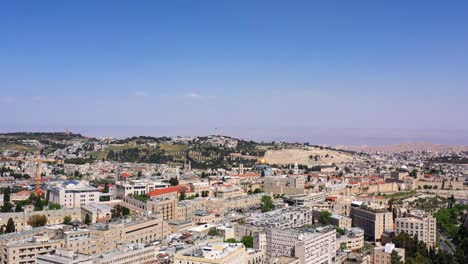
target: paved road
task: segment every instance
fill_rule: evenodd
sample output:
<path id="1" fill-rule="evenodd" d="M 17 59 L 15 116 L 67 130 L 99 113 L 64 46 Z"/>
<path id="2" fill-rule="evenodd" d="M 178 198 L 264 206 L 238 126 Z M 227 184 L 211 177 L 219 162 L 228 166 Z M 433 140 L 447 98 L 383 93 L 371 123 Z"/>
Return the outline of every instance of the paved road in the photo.
<path id="1" fill-rule="evenodd" d="M 453 244 L 451 240 L 442 230 L 438 229 L 438 233 L 439 237 L 438 236 L 440 248 L 452 254 L 453 254 L 453 252 L 452 248 L 455 249 L 455 245 Z M 449 247 L 447 244 L 447 243 L 450 245 Z"/>

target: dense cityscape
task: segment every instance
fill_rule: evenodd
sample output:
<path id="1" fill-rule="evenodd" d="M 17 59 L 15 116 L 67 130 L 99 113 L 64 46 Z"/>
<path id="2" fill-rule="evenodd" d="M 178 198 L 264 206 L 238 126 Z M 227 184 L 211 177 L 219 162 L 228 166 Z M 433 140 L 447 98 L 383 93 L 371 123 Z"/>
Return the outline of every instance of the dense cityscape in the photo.
<path id="1" fill-rule="evenodd" d="M 396 152 L 358 152 L 302 143 L 270 142 L 257 143 L 220 135 L 201 137 L 134 137 L 122 139 L 85 137 L 79 134 L 59 133 L 13 133 L 0 135 L 1 161 L 1 181 L 0 246 L 2 263 L 181 263 L 185 264 L 226 263 L 282 263 L 466 263 L 468 256 L 468 192 L 466 183 L 468 174 L 467 151 L 453 152 L 418 151 Z"/>
<path id="2" fill-rule="evenodd" d="M 385 1 L 235 0 L 189 0 L 167 1 L 139 0 L 21 1 L 0 1 L 0 264 L 468 264 L 468 1 L 400 0 Z"/>

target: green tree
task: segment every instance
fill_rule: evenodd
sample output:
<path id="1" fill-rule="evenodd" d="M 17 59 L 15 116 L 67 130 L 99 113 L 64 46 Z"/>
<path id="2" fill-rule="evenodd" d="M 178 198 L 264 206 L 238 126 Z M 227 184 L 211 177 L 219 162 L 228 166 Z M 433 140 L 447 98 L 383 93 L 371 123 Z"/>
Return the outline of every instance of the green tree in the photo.
<path id="1" fill-rule="evenodd" d="M 170 178 L 169 182 L 171 185 L 172 186 L 176 186 L 180 183 L 179 182 L 176 178 L 172 177 L 173 178 Z"/>
<path id="2" fill-rule="evenodd" d="M 213 227 L 214 228 L 212 228 L 208 231 L 208 235 L 214 236 L 218 236 L 220 234 L 219 230 Z"/>
<path id="3" fill-rule="evenodd" d="M 28 220 L 27 224 L 33 227 L 35 227 L 44 226 L 47 222 L 47 217 L 44 215 L 32 215 Z"/>
<path id="4" fill-rule="evenodd" d="M 253 248 L 253 237 L 251 236 L 245 236 L 241 239 L 241 243 L 243 243 L 246 248 Z"/>
<path id="5" fill-rule="evenodd" d="M 179 195 L 179 201 L 182 201 L 186 199 L 186 197 L 185 190 L 181 190 L 180 194 Z"/>
<path id="6" fill-rule="evenodd" d="M 72 220 L 71 216 L 65 216 L 63 219 L 63 223 L 66 224 L 70 224 Z"/>
<path id="7" fill-rule="evenodd" d="M 5 233 L 14 233 L 16 231 L 15 224 L 12 218 L 9 218 L 5 229 Z"/>
<path id="8" fill-rule="evenodd" d="M 330 219 L 331 213 L 329 211 L 325 210 L 320 213 L 319 222 L 325 225 L 328 225 L 330 223 Z"/>
<path id="9" fill-rule="evenodd" d="M 3 196 L 3 200 L 4 204 L 3 205 L 0 209 L 1 212 L 11 212 L 13 209 L 13 204 L 9 201 L 11 201 L 11 196 L 10 198 L 11 191 L 10 187 L 6 187 L 4 190 Z"/>
<path id="10" fill-rule="evenodd" d="M 271 197 L 267 195 L 263 195 L 261 199 L 261 207 L 260 205 L 261 212 L 266 212 L 270 211 L 274 209 L 274 205 Z"/>
<path id="11" fill-rule="evenodd" d="M 87 225 L 90 225 L 92 223 L 91 218 L 89 214 L 86 214 L 84 223 Z"/>
<path id="12" fill-rule="evenodd" d="M 337 227 L 339 228 L 336 228 L 336 233 L 338 233 L 340 235 L 344 235 L 345 234 L 345 230 L 341 228 Z"/>
<path id="13" fill-rule="evenodd" d="M 11 191 L 10 187 L 6 187 L 4 190 L 4 192 L 3 199 L 4 203 L 10 202 L 11 200 Z"/>
<path id="14" fill-rule="evenodd" d="M 253 192 L 255 194 L 262 193 L 263 192 L 260 188 L 256 188 Z"/>
<path id="15" fill-rule="evenodd" d="M 127 216 L 130 215 L 130 209 L 126 207 L 122 207 L 122 214 L 123 216 Z"/>
<path id="16" fill-rule="evenodd" d="M 23 210 L 22 206 L 20 205 L 22 204 L 17 203 L 15 208 L 15 212 L 22 212 Z"/>
<path id="17" fill-rule="evenodd" d="M 237 242 L 235 238 L 230 238 L 228 239 L 227 239 L 223 242 L 230 243 L 238 243 L 238 240 Z"/>
<path id="18" fill-rule="evenodd" d="M 402 264 L 403 262 L 401 260 L 402 257 L 400 256 L 396 250 L 393 250 L 390 255 L 391 259 L 390 258 L 391 264 Z"/>
<path id="19" fill-rule="evenodd" d="M 49 210 L 58 210 L 62 207 L 58 204 L 53 203 L 49 205 Z"/>

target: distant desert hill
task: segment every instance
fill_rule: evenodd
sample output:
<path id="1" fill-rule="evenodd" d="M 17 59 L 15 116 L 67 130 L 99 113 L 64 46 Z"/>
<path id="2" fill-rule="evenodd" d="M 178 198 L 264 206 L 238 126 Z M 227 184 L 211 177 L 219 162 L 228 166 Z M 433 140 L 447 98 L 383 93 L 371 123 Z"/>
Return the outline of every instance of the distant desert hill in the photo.
<path id="1" fill-rule="evenodd" d="M 297 162 L 298 164 L 311 165 L 322 165 L 335 163 L 338 164 L 349 162 L 351 162 L 353 159 L 352 155 L 334 150 L 315 148 L 308 149 L 295 149 L 273 150 L 269 150 L 265 152 L 264 159 L 270 164 L 293 164 Z M 318 155 L 318 160 L 316 161 L 314 157 Z"/>
<path id="2" fill-rule="evenodd" d="M 420 142 L 418 143 L 405 143 L 392 145 L 372 146 L 338 146 L 335 148 L 339 149 L 355 151 L 380 152 L 390 152 L 388 153 L 396 152 L 400 152 L 415 151 L 419 152 L 423 151 L 442 152 L 457 152 L 468 151 L 468 146 L 461 146 L 447 145 L 428 143 Z"/>

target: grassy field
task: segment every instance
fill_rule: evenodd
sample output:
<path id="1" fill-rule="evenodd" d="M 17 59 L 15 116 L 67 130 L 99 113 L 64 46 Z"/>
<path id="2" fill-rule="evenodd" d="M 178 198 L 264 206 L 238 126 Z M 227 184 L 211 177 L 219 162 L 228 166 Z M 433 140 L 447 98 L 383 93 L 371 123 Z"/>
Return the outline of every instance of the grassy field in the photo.
<path id="1" fill-rule="evenodd" d="M 144 149 L 149 148 L 145 146 L 131 145 L 126 144 L 124 145 L 112 145 L 102 150 L 97 151 L 90 153 L 90 156 L 95 157 L 93 158 L 100 159 L 107 158 L 108 153 L 112 150 L 115 151 L 119 151 L 132 148 L 137 148 Z"/>
<path id="2" fill-rule="evenodd" d="M 18 151 L 22 152 L 29 151 L 35 151 L 38 149 L 30 147 L 24 145 L 12 143 L 0 143 L 0 151 L 2 152 L 6 150 Z"/>

